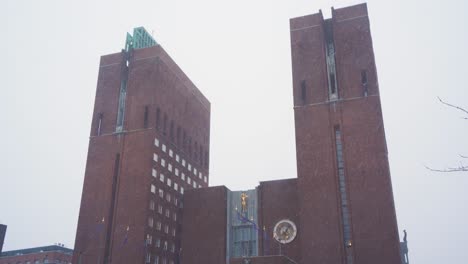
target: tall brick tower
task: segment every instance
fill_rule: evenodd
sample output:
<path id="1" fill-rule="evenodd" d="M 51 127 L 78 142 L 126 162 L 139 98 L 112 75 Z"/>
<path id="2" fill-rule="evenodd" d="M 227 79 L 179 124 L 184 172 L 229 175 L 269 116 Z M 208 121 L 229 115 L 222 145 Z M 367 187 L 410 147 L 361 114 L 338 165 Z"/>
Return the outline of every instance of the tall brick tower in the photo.
<path id="1" fill-rule="evenodd" d="M 292 56 L 294 104 L 298 177 L 298 195 L 300 215 L 299 239 L 302 255 L 299 263 L 357 263 L 361 264 L 368 263 L 393 264 L 400 263 L 398 231 L 390 175 L 378 84 L 366 3 L 332 11 L 332 18 L 324 19 L 321 13 L 295 18 L 290 21 Z"/>
<path id="2" fill-rule="evenodd" d="M 210 103 L 155 40 L 142 28 L 136 28 L 132 35 L 128 34 L 125 49 L 121 52 L 101 57 L 84 183 L 77 230 L 73 263 L 123 263 L 160 263 L 173 264 L 179 262 L 180 246 L 182 195 L 186 189 L 208 186 L 210 119 Z"/>

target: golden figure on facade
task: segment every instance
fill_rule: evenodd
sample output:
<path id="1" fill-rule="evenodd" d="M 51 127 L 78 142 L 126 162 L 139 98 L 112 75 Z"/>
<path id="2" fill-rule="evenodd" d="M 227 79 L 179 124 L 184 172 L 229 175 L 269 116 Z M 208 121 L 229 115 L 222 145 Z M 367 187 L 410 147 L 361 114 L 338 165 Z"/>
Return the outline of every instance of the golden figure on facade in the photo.
<path id="1" fill-rule="evenodd" d="M 241 200 L 242 212 L 247 212 L 247 201 L 248 195 L 246 193 L 242 193 L 241 196 Z"/>

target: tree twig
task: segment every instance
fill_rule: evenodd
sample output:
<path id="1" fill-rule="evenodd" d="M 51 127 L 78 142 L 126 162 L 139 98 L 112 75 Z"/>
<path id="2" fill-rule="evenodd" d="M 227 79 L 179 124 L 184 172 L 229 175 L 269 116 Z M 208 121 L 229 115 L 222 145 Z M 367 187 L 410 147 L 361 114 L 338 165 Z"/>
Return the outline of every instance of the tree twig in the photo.
<path id="1" fill-rule="evenodd" d="M 465 109 L 461 107 L 454 105 L 448 103 L 444 101 L 439 97 L 437 97 L 438 99 L 441 103 L 453 108 L 457 109 L 467 114 L 468 114 L 468 111 Z M 464 117 L 463 119 L 468 119 L 468 118 Z"/>
<path id="2" fill-rule="evenodd" d="M 425 166 L 428 170 L 436 172 L 459 172 L 468 171 L 468 166 L 462 166 L 454 168 L 442 169 L 434 169 L 427 166 Z"/>

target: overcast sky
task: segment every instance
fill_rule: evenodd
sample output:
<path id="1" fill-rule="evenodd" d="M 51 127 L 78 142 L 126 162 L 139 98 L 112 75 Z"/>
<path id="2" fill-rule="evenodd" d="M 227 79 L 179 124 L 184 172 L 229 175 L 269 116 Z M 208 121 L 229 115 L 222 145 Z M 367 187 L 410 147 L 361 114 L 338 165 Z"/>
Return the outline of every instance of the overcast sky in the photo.
<path id="1" fill-rule="evenodd" d="M 73 248 L 79 209 L 100 55 L 119 52 L 124 45 L 126 31 L 144 25 L 212 103 L 210 185 L 225 185 L 232 190 L 254 188 L 260 181 L 296 177 L 289 25 L 289 18 L 315 13 L 321 8 L 328 18 L 331 6 L 342 7 L 363 1 L 290 0 L 286 1 L 258 0 L 126 1 L 0 0 L 0 49 L 4 55 L 0 67 L 0 125 L 0 223 L 8 225 L 4 250 L 48 245 L 59 242 Z M 468 0 L 425 1 L 395 0 L 390 1 L 370 0 L 368 6 L 379 81 L 399 230 L 407 229 L 411 263 L 438 264 L 443 263 L 464 264 L 468 258 L 468 173 L 441 174 L 428 171 L 424 165 L 440 168 L 459 165 L 459 154 L 468 155 L 468 120 L 462 119 L 463 113 L 439 104 L 437 96 L 468 109 L 466 78 L 468 74 Z"/>

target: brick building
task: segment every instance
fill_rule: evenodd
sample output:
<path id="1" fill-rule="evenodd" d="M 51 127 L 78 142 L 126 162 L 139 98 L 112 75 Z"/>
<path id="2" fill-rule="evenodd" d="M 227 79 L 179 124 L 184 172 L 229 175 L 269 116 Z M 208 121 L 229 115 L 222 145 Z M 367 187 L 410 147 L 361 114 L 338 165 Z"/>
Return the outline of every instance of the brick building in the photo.
<path id="1" fill-rule="evenodd" d="M 232 191 L 223 186 L 204 188 L 208 186 L 210 104 L 157 43 L 141 28 L 135 29 L 133 36 L 128 35 L 126 48 L 120 53 L 103 56 L 101 60 L 82 200 L 75 247 L 74 263 L 88 263 L 221 264 L 243 264 L 370 263 L 391 264 L 400 263 L 400 249 L 375 64 L 366 4 L 333 10 L 331 19 L 324 19 L 321 13 L 291 19 L 290 23 L 297 161 L 297 178 L 262 182 L 256 188 L 242 191 Z"/>
<path id="2" fill-rule="evenodd" d="M 142 28 L 136 28 L 132 35 L 128 34 L 125 49 L 118 53 L 107 55 L 101 57 L 84 183 L 76 237 L 73 263 L 152 263 L 156 262 L 171 264 L 178 263 L 180 249 L 181 211 L 183 190 L 208 186 L 209 169 L 210 103 L 155 40 Z"/>
<path id="3" fill-rule="evenodd" d="M 393 264 L 400 263 L 399 239 L 394 205 L 376 71 L 366 4 L 333 10 L 331 19 L 324 19 L 321 12 L 311 15 L 291 19 L 290 24 L 297 161 L 297 178 L 263 182 L 253 190 L 233 192 L 224 187 L 213 187 L 188 191 L 185 195 L 181 263 L 232 263 L 330 263 L 361 264 L 368 263 Z"/>
<path id="4" fill-rule="evenodd" d="M 6 225 L 0 224 L 0 254 L 2 253 L 4 241 L 5 239 L 7 227 Z"/>
<path id="5" fill-rule="evenodd" d="M 8 251 L 7 251 L 0 254 L 0 264 L 41 264 L 45 263 L 56 264 L 71 264 L 73 250 L 65 247 L 62 245 L 52 245 L 48 246 Z"/>

